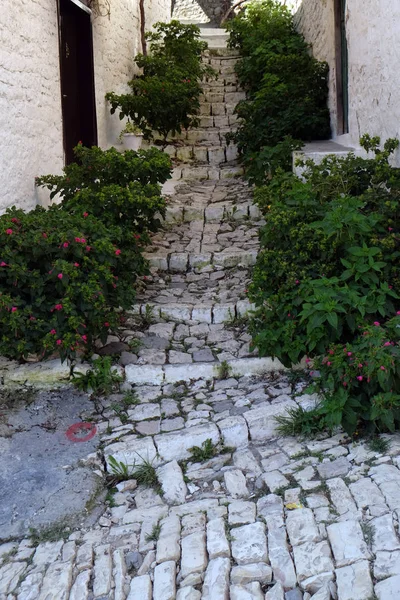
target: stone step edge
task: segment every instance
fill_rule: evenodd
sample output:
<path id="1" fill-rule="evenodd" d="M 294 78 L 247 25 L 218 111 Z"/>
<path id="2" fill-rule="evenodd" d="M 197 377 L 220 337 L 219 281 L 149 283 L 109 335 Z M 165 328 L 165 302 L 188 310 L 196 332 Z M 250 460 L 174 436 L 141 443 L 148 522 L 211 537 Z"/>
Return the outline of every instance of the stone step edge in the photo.
<path id="1" fill-rule="evenodd" d="M 150 253 L 144 253 L 144 258 L 149 262 L 150 268 L 156 271 L 162 271 L 174 273 L 184 273 L 191 269 L 196 273 L 208 272 L 217 268 L 222 269 L 236 267 L 249 267 L 255 265 L 258 253 L 258 249 L 254 250 L 244 250 L 225 252 L 224 251 L 211 253 L 173 252 L 164 254 Z"/>
<path id="2" fill-rule="evenodd" d="M 250 316 L 251 312 L 255 309 L 255 305 L 245 299 L 232 303 L 217 304 L 219 303 L 199 304 L 195 305 L 187 303 L 154 304 L 152 301 L 145 304 L 135 304 L 127 313 L 132 316 L 148 316 L 149 312 L 154 319 L 162 319 L 165 321 L 171 321 L 179 323 L 183 322 L 194 321 L 199 323 L 216 324 L 221 324 Z"/>
<path id="3" fill-rule="evenodd" d="M 177 167 L 173 169 L 172 176 L 172 181 L 209 180 L 216 181 L 224 179 L 229 179 L 239 177 L 244 174 L 244 169 L 241 167 L 219 168 L 216 166 L 202 166 L 198 167 L 194 166 L 190 166 L 186 167 Z"/>
<path id="4" fill-rule="evenodd" d="M 163 365 L 127 365 L 125 368 L 125 376 L 128 383 L 139 385 L 160 385 L 166 383 L 175 383 L 181 381 L 187 382 L 200 379 L 210 380 L 219 378 L 219 371 L 221 363 L 183 363 L 185 364 Z M 268 357 L 262 358 L 245 358 L 232 360 L 227 362 L 229 369 L 229 376 L 233 377 L 238 376 L 251 376 L 286 370 L 279 360 Z"/>
<path id="5" fill-rule="evenodd" d="M 207 223 L 221 223 L 228 220 L 240 221 L 245 220 L 249 221 L 253 220 L 258 221 L 262 216 L 259 207 L 251 202 L 238 204 L 223 202 L 211 203 L 203 207 L 199 207 L 191 205 L 179 204 L 172 206 L 167 206 L 164 220 L 161 215 L 157 215 L 162 223 L 176 224 L 195 221 L 203 221 Z"/>

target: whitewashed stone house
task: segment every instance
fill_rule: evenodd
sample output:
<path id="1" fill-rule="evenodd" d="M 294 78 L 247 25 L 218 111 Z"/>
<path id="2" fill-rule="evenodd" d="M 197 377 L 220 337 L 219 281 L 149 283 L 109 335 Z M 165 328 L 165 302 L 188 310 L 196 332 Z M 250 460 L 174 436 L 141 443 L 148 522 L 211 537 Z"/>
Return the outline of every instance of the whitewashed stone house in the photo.
<path id="1" fill-rule="evenodd" d="M 65 163 L 71 159 L 72 148 L 79 140 L 88 145 L 96 143 L 104 148 L 116 143 L 121 127 L 118 117 L 110 115 L 104 96 L 107 91 L 122 90 L 134 71 L 133 56 L 142 49 L 141 41 L 144 29 L 148 30 L 157 21 L 169 21 L 171 17 L 171 0 L 2 0 L 0 18 L 0 213 L 13 203 L 25 209 L 33 208 L 38 200 L 33 180 L 36 175 L 60 172 Z"/>
<path id="2" fill-rule="evenodd" d="M 330 69 L 330 81 L 329 102 L 333 139 L 343 145 L 357 147 L 360 135 L 367 133 L 378 135 L 384 140 L 390 137 L 400 137 L 400 81 L 398 74 L 400 59 L 400 2 L 396 0 L 294 0 L 296 12 L 295 16 L 297 27 L 311 45 L 314 57 L 328 62 Z M 397 150 L 395 161 L 400 165 L 400 154 Z"/>

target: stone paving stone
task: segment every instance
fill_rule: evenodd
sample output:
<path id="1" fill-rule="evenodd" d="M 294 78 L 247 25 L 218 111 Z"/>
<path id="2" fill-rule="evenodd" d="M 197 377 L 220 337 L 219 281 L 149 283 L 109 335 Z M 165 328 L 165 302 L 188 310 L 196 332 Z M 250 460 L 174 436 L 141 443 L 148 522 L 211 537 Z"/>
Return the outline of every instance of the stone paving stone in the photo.
<path id="1" fill-rule="evenodd" d="M 272 569 L 269 565 L 262 563 L 257 563 L 245 565 L 234 566 L 231 571 L 231 583 L 243 585 L 256 581 L 264 585 L 272 581 Z"/>
<path id="2" fill-rule="evenodd" d="M 0 569 L 0 593 L 5 595 L 8 592 L 14 590 L 18 583 L 19 578 L 25 570 L 28 564 L 24 562 L 10 562 L 3 565 Z"/>
<path id="3" fill-rule="evenodd" d="M 375 593 L 378 599 L 379 600 L 397 600 L 400 596 L 400 575 L 397 575 L 380 582 L 375 585 Z"/>
<path id="4" fill-rule="evenodd" d="M 297 578 L 293 562 L 287 544 L 286 530 L 284 526 L 279 524 L 279 519 L 275 526 L 273 523 L 272 518 L 267 520 L 268 526 L 268 548 L 269 558 L 274 574 L 274 578 L 282 584 L 286 588 L 290 588 L 295 586 L 297 582 Z"/>
<path id="5" fill-rule="evenodd" d="M 391 513 L 375 518 L 367 523 L 372 527 L 372 551 L 375 553 L 379 551 L 391 551 L 400 549 L 400 542 L 394 527 L 393 518 Z"/>
<path id="6" fill-rule="evenodd" d="M 333 461 L 323 462 L 316 466 L 319 474 L 322 479 L 330 479 L 335 477 L 344 476 L 348 474 L 351 465 L 346 457 L 341 457 Z"/>
<path id="7" fill-rule="evenodd" d="M 40 589 L 43 579 L 43 573 L 31 573 L 21 582 L 18 588 L 18 600 L 34 600 L 38 598 Z M 70 596 L 71 600 L 86 600 L 87 594 L 85 596 L 85 590 L 82 590 L 82 595 L 76 596 L 74 591 L 72 587 Z"/>
<path id="8" fill-rule="evenodd" d="M 175 581 L 176 569 L 176 565 L 174 561 L 170 561 L 159 564 L 155 567 L 154 571 L 153 594 L 153 600 L 175 600 L 176 594 L 176 585 Z"/>
<path id="9" fill-rule="evenodd" d="M 127 600 L 152 600 L 152 583 L 149 575 L 142 575 L 131 579 L 130 588 Z"/>
<path id="10" fill-rule="evenodd" d="M 202 593 L 202 600 L 229 600 L 229 577 L 231 564 L 229 558 L 220 557 L 209 561 L 205 575 Z"/>
<path id="11" fill-rule="evenodd" d="M 182 548 L 181 569 L 180 574 L 182 578 L 184 578 L 193 573 L 201 573 L 205 570 L 207 565 L 206 542 L 206 534 L 201 532 L 195 532 L 183 538 L 181 544 Z"/>
<path id="12" fill-rule="evenodd" d="M 177 592 L 176 600 L 201 600 L 201 592 L 195 589 L 194 587 L 190 586 L 186 586 L 186 587 L 179 589 Z"/>
<path id="13" fill-rule="evenodd" d="M 72 562 L 70 561 L 66 563 L 60 562 L 53 562 L 48 568 L 44 577 L 39 597 L 39 600 L 67 600 L 69 597 L 72 580 Z M 95 577 L 93 590 L 98 590 L 101 588 L 96 583 L 96 574 Z M 110 569 L 110 576 L 111 574 L 111 567 Z"/>
<path id="14" fill-rule="evenodd" d="M 342 520 L 353 520 L 359 516 L 357 507 L 345 483 L 339 478 L 333 478 L 335 479 L 328 480 L 327 483 L 329 489 L 332 502 L 334 505 Z"/>
<path id="15" fill-rule="evenodd" d="M 161 485 L 165 501 L 169 504 L 182 504 L 185 500 L 187 493 L 187 487 L 184 481 L 182 471 L 176 460 L 174 460 L 156 469 L 157 477 Z"/>
<path id="16" fill-rule="evenodd" d="M 248 411 L 244 416 L 248 424 L 251 440 L 261 442 L 266 441 L 276 436 L 276 423 L 274 417 L 286 413 L 289 408 L 295 408 L 297 407 L 296 403 L 291 400 L 278 404 L 268 405 L 264 405 L 258 408 Z"/>
<path id="17" fill-rule="evenodd" d="M 221 518 L 211 519 L 207 524 L 207 551 L 210 560 L 220 557 L 230 557 L 230 547 L 226 536 L 225 527 L 225 521 Z"/>
<path id="18" fill-rule="evenodd" d="M 231 543 L 231 547 L 232 555 L 238 565 L 254 563 L 255 562 L 268 562 L 267 546 L 267 542 L 264 523 L 258 522 L 236 528 L 232 533 L 233 539 Z"/>
<path id="19" fill-rule="evenodd" d="M 275 471 L 271 471 L 263 474 L 262 477 L 264 481 L 270 490 L 274 492 L 282 488 L 286 488 L 289 484 L 289 481 L 280 471 L 276 470 Z"/>
<path id="20" fill-rule="evenodd" d="M 370 470 L 370 474 L 375 483 L 377 484 L 385 498 L 386 502 L 391 510 L 395 510 L 400 509 L 400 471 L 392 465 L 387 465 L 384 464 L 372 467 Z"/>
<path id="21" fill-rule="evenodd" d="M 343 521 L 345 522 L 335 523 L 327 527 L 327 532 L 337 567 L 346 566 L 360 560 L 370 558 L 370 553 L 364 540 L 360 524 L 356 521 Z"/>
<path id="22" fill-rule="evenodd" d="M 371 479 L 364 477 L 355 482 L 350 484 L 349 487 L 352 495 L 356 502 L 358 509 L 369 508 L 373 516 L 379 516 L 389 510 L 382 494 L 378 487 Z"/>
<path id="23" fill-rule="evenodd" d="M 196 446 L 201 447 L 202 443 L 209 439 L 216 445 L 220 439 L 218 428 L 214 424 L 208 423 L 207 424 L 191 427 L 190 431 L 162 434 L 155 436 L 155 441 L 160 455 L 164 461 L 177 460 L 184 460 L 190 458 L 189 448 Z"/>
<path id="24" fill-rule="evenodd" d="M 334 567 L 332 559 L 329 544 L 325 541 L 317 543 L 309 542 L 293 547 L 293 552 L 298 581 L 300 582 L 308 578 L 312 577 L 321 573 L 333 571 Z"/>
<path id="25" fill-rule="evenodd" d="M 314 542 L 320 540 L 320 534 L 311 509 L 303 508 L 301 509 L 297 509 L 289 512 L 286 519 L 287 530 L 292 546 L 301 544 L 305 542 Z"/>
<path id="26" fill-rule="evenodd" d="M 256 517 L 256 505 L 252 502 L 235 500 L 235 501 L 230 502 L 228 509 L 229 514 L 228 521 L 230 525 L 242 525 L 254 522 Z"/>
<path id="27" fill-rule="evenodd" d="M 180 537 L 181 527 L 179 518 L 173 515 L 161 521 L 161 529 L 157 544 L 156 559 L 157 563 L 169 561 L 178 561 L 180 558 Z"/>
<path id="28" fill-rule="evenodd" d="M 369 564 L 367 560 L 363 560 L 350 565 L 336 569 L 336 578 L 338 590 L 338 595 L 341 600 L 353 600 L 357 597 L 357 600 L 370 600 L 373 594 L 373 586 L 370 574 Z"/>
<path id="29" fill-rule="evenodd" d="M 225 471 L 224 475 L 224 479 L 226 487 L 228 494 L 233 498 L 248 497 L 249 493 L 248 489 L 246 485 L 246 479 L 243 474 L 239 469 Z"/>
<path id="30" fill-rule="evenodd" d="M 265 600 L 285 600 L 284 595 L 284 589 L 281 583 L 277 582 L 274 586 L 267 591 L 265 598 Z"/>
<path id="31" fill-rule="evenodd" d="M 93 589 L 94 596 L 105 596 L 110 592 L 111 586 L 112 570 L 111 549 L 111 545 L 101 545 L 95 548 L 94 574 Z"/>
<path id="32" fill-rule="evenodd" d="M 223 442 L 226 446 L 238 448 L 248 444 L 248 431 L 246 422 L 244 418 L 240 416 L 231 416 L 218 422 L 218 427 L 220 430 Z"/>
<path id="33" fill-rule="evenodd" d="M 264 596 L 262 592 L 260 584 L 258 582 L 254 582 L 245 586 L 233 585 L 230 586 L 230 600 L 264 600 Z"/>

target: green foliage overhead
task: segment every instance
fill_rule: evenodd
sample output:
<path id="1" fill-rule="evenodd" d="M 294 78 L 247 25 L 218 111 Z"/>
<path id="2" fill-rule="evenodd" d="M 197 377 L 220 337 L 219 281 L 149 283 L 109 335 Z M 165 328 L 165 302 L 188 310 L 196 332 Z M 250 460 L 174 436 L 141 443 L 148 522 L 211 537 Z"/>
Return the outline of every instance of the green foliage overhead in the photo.
<path id="1" fill-rule="evenodd" d="M 185 128 L 196 125 L 198 121 L 196 117 L 200 106 L 199 101 L 202 91 L 200 83 L 204 76 L 213 76 L 213 70 L 202 62 L 202 53 L 207 49 L 207 44 L 199 40 L 200 30 L 196 25 L 185 25 L 176 20 L 169 23 L 158 23 L 154 25 L 155 31 L 145 35 L 150 42 L 150 55 L 137 54 L 134 61 L 142 72 L 129 82 L 130 92 L 124 94 L 108 93 L 105 98 L 110 102 L 112 115 L 118 109 L 120 120 L 126 117 L 143 131 L 145 139 L 149 139 L 156 131 L 165 141 L 170 133 L 175 134 Z"/>
<path id="2" fill-rule="evenodd" d="M 291 166 L 291 152 L 301 146 L 303 141 L 328 138 L 330 134 L 330 119 L 327 104 L 328 82 L 328 65 L 312 57 L 304 39 L 295 29 L 292 16 L 289 10 L 275 0 L 264 0 L 247 5 L 227 26 L 230 35 L 229 46 L 238 49 L 242 57 L 236 66 L 240 84 L 247 91 L 247 99 L 239 103 L 235 110 L 240 120 L 238 131 L 228 137 L 239 146 L 249 179 L 261 185 L 279 166 L 289 170 Z"/>

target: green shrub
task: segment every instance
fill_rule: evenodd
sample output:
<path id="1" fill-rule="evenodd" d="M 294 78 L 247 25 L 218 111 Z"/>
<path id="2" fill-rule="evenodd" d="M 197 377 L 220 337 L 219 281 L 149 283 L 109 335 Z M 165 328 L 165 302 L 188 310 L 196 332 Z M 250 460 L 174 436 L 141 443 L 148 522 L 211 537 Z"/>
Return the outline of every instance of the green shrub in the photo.
<path id="1" fill-rule="evenodd" d="M 26 358 L 33 354 L 41 359 L 57 351 L 62 359 L 75 357 L 78 352 L 89 352 L 96 337 L 105 342 L 109 329 L 117 327 L 122 317 L 121 309 L 129 309 L 135 297 L 134 285 L 137 277 L 148 272 L 147 265 L 141 254 L 141 247 L 133 234 L 111 224 L 107 225 L 92 215 L 70 214 L 60 206 L 53 206 L 47 211 L 39 207 L 28 213 L 12 208 L 0 218 L 0 355 L 15 359 Z"/>
<path id="2" fill-rule="evenodd" d="M 227 25 L 230 35 L 229 45 L 239 50 L 242 57 L 236 68 L 240 84 L 247 91 L 247 100 L 240 102 L 235 110 L 240 120 L 238 131 L 228 137 L 237 144 L 242 155 L 248 177 L 251 181 L 261 184 L 280 166 L 290 170 L 291 152 L 301 146 L 301 141 L 330 138 L 330 119 L 327 105 L 328 83 L 328 66 L 312 57 L 304 39 L 295 29 L 290 11 L 275 0 L 263 0 L 249 5 Z"/>
<path id="3" fill-rule="evenodd" d="M 112 115 L 118 109 L 120 120 L 126 117 L 143 131 L 145 139 L 151 138 L 154 132 L 160 133 L 165 143 L 170 131 L 172 135 L 198 123 L 196 116 L 199 111 L 199 102 L 202 91 L 200 83 L 204 76 L 214 74 L 213 70 L 202 62 L 201 56 L 207 47 L 206 43 L 199 40 L 200 30 L 196 25 L 184 25 L 175 20 L 168 23 L 158 23 L 154 26 L 156 31 L 146 35 L 150 42 L 150 54 L 146 56 L 139 54 L 134 60 L 142 72 L 129 82 L 130 92 L 126 94 L 107 93 L 106 98 L 110 103 Z"/>
<path id="4" fill-rule="evenodd" d="M 104 151 L 97 147 L 86 148 L 79 144 L 74 150 L 78 162 L 65 166 L 63 175 L 49 175 L 37 178 L 36 184 L 51 189 L 51 199 L 59 194 L 66 210 L 77 215 L 86 212 L 99 218 L 106 224 L 120 225 L 141 234 L 150 231 L 155 231 L 159 225 L 157 214 L 165 215 L 165 202 L 161 195 L 160 184 L 164 183 L 171 175 L 171 162 L 166 154 L 154 148 L 148 150 L 119 152 L 114 148 Z"/>
<path id="5" fill-rule="evenodd" d="M 400 207 L 399 198 L 400 172 L 389 165 L 389 156 L 398 144 L 389 139 L 383 152 L 374 144 L 375 158 L 363 159 L 350 154 L 347 158 L 328 157 L 319 165 L 309 165 L 302 181 L 293 175 L 283 174 L 276 176 L 270 185 L 259 189 L 256 194 L 256 199 L 266 214 L 266 224 L 260 232 L 261 249 L 254 272 L 249 294 L 258 307 L 252 326 L 255 342 L 261 353 L 276 356 L 287 366 L 298 361 L 303 355 L 316 356 L 324 353 L 331 343 L 350 342 L 360 326 L 394 316 L 395 302 L 400 293 L 399 242 L 396 234 Z M 367 135 L 361 142 L 369 149 L 371 140 Z"/>

